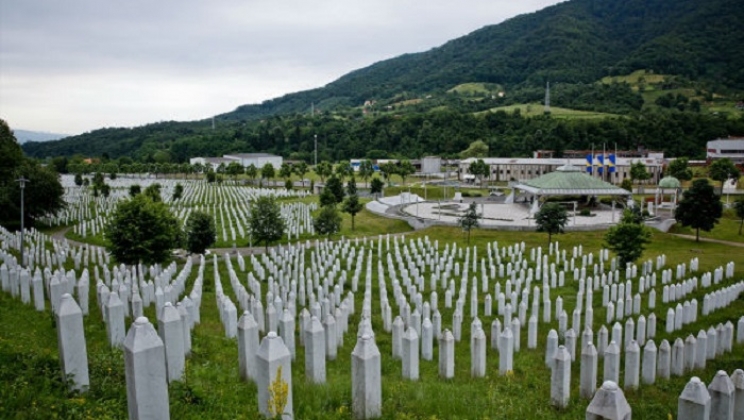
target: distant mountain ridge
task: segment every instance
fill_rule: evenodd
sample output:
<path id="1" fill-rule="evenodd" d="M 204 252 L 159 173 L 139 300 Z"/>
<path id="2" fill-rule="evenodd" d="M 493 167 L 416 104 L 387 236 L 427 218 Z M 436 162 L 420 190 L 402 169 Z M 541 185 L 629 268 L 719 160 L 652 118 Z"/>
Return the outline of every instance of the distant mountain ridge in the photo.
<path id="1" fill-rule="evenodd" d="M 156 155 L 180 162 L 192 155 L 216 155 L 238 151 L 268 151 L 307 160 L 315 137 L 326 135 L 333 158 L 347 158 L 384 153 L 456 153 L 474 139 L 495 138 L 498 127 L 485 124 L 479 131 L 453 130 L 449 122 L 498 107 L 543 101 L 545 84 L 550 81 L 553 105 L 614 114 L 619 118 L 639 112 L 649 103 L 627 83 L 596 83 L 604 77 L 626 75 L 636 70 L 648 70 L 650 74 L 666 74 L 675 79 L 667 84 L 686 87 L 684 98 L 677 93 L 673 102 L 685 109 L 688 98 L 694 96 L 697 110 L 701 101 L 711 101 L 723 94 L 741 100 L 744 89 L 744 34 L 739 23 L 744 22 L 744 8 L 735 0 L 571 0 L 528 14 L 520 15 L 496 25 L 487 26 L 425 52 L 403 55 L 353 71 L 326 86 L 286 95 L 254 105 L 245 105 L 216 117 L 216 130 L 209 120 L 153 123 L 133 128 L 106 128 L 52 142 L 24 144 L 25 153 L 37 157 L 80 154 L 91 156 L 130 156 L 152 161 Z M 604 141 L 594 128 L 578 127 L 579 135 L 570 127 L 556 131 L 553 147 L 582 147 L 593 141 Z M 702 128 L 711 120 L 718 127 L 686 140 L 685 154 L 695 155 L 699 142 L 727 133 L 728 122 L 695 117 Z M 489 95 L 474 99 L 449 91 L 457 85 L 478 82 L 503 89 L 506 96 Z M 617 140 L 622 144 L 654 145 L 658 140 L 625 128 Z M 524 155 L 532 152 L 526 145 L 505 146 L 503 155 Z M 516 130 L 507 130 L 497 141 L 503 142 L 505 134 L 518 143 Z M 657 117 L 671 120 L 671 128 L 680 124 L 672 114 Z M 414 115 L 404 124 L 395 120 L 402 115 Z M 308 116 L 312 104 L 320 115 Z M 369 100 L 371 109 L 361 107 Z M 549 128 L 554 123 L 540 122 Z"/>
<path id="2" fill-rule="evenodd" d="M 42 142 L 58 140 L 70 136 L 67 134 L 62 134 L 45 132 L 25 130 L 19 129 L 12 130 L 19 144 L 23 144 L 27 142 Z"/>
<path id="3" fill-rule="evenodd" d="M 744 90 L 744 56 L 741 52 L 744 36 L 739 23 L 744 21 L 744 7 L 732 0 L 714 0 L 703 2 L 695 0 L 572 0 L 531 13 L 518 16 L 496 25 L 487 26 L 426 52 L 404 55 L 354 71 L 321 88 L 290 94 L 255 105 L 245 105 L 219 117 L 227 119 L 248 119 L 277 114 L 306 111 L 313 102 L 318 109 L 332 109 L 339 106 L 360 106 L 364 101 L 391 97 L 406 92 L 416 94 L 444 91 L 461 83 L 474 82 L 496 83 L 512 87 L 522 85 L 542 85 L 546 82 L 591 83 L 605 76 L 628 74 L 635 70 L 648 69 L 661 73 L 680 75 L 695 80 L 701 79 L 718 86 Z"/>

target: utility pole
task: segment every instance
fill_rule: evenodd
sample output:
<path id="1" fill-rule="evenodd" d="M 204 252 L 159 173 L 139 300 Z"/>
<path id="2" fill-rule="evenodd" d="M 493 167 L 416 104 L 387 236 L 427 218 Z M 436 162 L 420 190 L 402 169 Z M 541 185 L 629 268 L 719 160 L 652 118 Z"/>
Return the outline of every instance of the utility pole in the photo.
<path id="1" fill-rule="evenodd" d="M 25 228 L 24 217 L 24 196 L 25 184 L 30 181 L 22 176 L 15 181 L 20 183 L 21 197 L 21 209 L 20 213 L 21 215 L 20 219 L 21 223 L 20 240 L 21 238 L 20 251 L 20 266 L 23 267 L 24 265 L 24 232 Z"/>
<path id="2" fill-rule="evenodd" d="M 317 160 L 317 134 L 315 134 L 314 137 L 314 163 L 317 168 L 318 161 Z"/>

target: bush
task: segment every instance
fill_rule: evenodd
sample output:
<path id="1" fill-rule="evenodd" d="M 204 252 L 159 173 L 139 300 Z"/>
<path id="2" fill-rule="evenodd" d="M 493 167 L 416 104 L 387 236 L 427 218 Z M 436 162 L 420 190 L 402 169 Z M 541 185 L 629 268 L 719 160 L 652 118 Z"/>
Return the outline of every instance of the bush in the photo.
<path id="1" fill-rule="evenodd" d="M 584 208 L 585 209 L 581 209 L 579 213 L 580 216 L 590 216 L 592 215 L 590 209 Z"/>

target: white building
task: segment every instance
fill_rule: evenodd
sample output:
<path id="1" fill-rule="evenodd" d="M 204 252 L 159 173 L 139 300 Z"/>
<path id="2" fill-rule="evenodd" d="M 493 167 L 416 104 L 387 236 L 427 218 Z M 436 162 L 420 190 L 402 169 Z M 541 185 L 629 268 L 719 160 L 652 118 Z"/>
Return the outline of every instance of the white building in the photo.
<path id="1" fill-rule="evenodd" d="M 550 172 L 554 172 L 557 168 L 568 164 L 587 169 L 588 165 L 587 159 L 541 158 L 483 158 L 484 162 L 490 167 L 490 177 L 485 181 L 523 181 L 533 179 Z M 660 180 L 663 175 L 663 159 L 653 158 L 616 158 L 613 170 L 608 166 L 602 168 L 601 175 L 598 165 L 592 168 L 594 175 L 608 182 L 618 185 L 622 183 L 624 179 L 630 179 L 630 165 L 640 160 L 645 166 L 651 176 L 648 182 L 654 184 Z M 458 175 L 460 180 L 474 180 L 475 177 L 468 172 L 470 164 L 478 159 L 473 157 L 460 161 Z"/>
<path id="2" fill-rule="evenodd" d="M 223 155 L 223 157 L 197 157 L 189 159 L 189 163 L 193 165 L 197 163 L 207 166 L 208 164 L 215 171 L 220 164 L 228 165 L 232 162 L 239 162 L 242 166 L 247 167 L 252 164 L 259 169 L 263 168 L 264 165 L 271 163 L 274 168 L 278 170 L 281 166 L 283 162 L 283 158 L 280 156 L 264 153 L 246 153 L 242 154 L 235 154 Z"/>
<path id="3" fill-rule="evenodd" d="M 245 167 L 252 165 L 260 169 L 267 164 L 271 164 L 277 171 L 281 166 L 283 162 L 283 157 L 266 153 L 241 153 L 239 154 L 227 154 L 223 156 L 224 158 L 236 160 L 240 162 Z"/>
<path id="4" fill-rule="evenodd" d="M 196 163 L 206 166 L 210 166 L 212 170 L 216 170 L 220 164 L 224 164 L 226 166 L 234 160 L 225 158 L 215 157 L 196 157 L 188 160 L 191 165 L 198 164 Z"/>
<path id="5" fill-rule="evenodd" d="M 728 139 L 718 139 L 707 142 L 706 153 L 706 157 L 708 161 L 725 158 L 728 158 L 736 164 L 744 164 L 744 138 L 730 138 Z"/>

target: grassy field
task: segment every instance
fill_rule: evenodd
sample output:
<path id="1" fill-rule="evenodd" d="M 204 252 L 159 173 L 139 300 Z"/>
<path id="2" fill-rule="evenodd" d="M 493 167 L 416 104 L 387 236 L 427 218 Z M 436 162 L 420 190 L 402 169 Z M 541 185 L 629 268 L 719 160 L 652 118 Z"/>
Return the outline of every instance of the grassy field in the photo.
<path id="1" fill-rule="evenodd" d="M 726 211 L 724 215 L 710 232 L 700 231 L 700 237 L 726 241 L 744 243 L 744 235 L 740 235 L 739 231 L 741 223 L 741 219 L 736 219 L 735 214 L 731 211 Z M 670 233 L 689 235 L 694 235 L 696 234 L 695 230 L 689 227 L 682 227 L 678 225 L 674 225 L 670 231 Z"/>
<path id="2" fill-rule="evenodd" d="M 589 119 L 613 117 L 618 115 L 613 114 L 589 111 L 584 111 L 551 106 L 551 116 L 555 118 L 570 119 L 574 118 Z M 529 117 L 544 115 L 544 105 L 540 103 L 530 103 L 528 104 L 518 104 L 493 108 L 484 112 L 491 112 L 504 111 L 508 113 L 513 113 L 518 109 L 522 116 Z"/>
<path id="3" fill-rule="evenodd" d="M 390 335 L 383 332 L 379 312 L 377 270 L 373 269 L 373 323 L 377 343 L 382 355 L 383 419 L 581 419 L 588 402 L 578 397 L 579 365 L 572 365 L 572 398 L 567 409 L 561 411 L 550 406 L 549 370 L 543 362 L 544 350 L 526 350 L 526 327 L 522 332 L 522 350 L 514 355 L 514 375 L 498 376 L 498 356 L 489 347 L 486 378 L 470 378 L 470 354 L 467 342 L 470 332 L 469 312 L 465 317 L 462 342 L 456 344 L 456 372 L 454 380 L 438 379 L 436 344 L 433 361 L 421 361 L 420 382 L 402 380 L 400 361 L 391 358 Z M 108 419 L 126 418 L 126 399 L 122 352 L 108 349 L 100 313 L 95 307 L 95 293 L 91 293 L 91 314 L 85 322 L 92 388 L 87 394 L 68 393 L 60 380 L 55 327 L 48 312 L 40 313 L 0 292 L 0 402 L 0 418 L 19 419 L 79 418 Z M 225 337 L 215 302 L 213 270 L 210 259 L 206 268 L 201 312 L 203 321 L 193 332 L 193 354 L 187 361 L 185 379 L 170 386 L 171 417 L 181 419 L 257 419 L 256 386 L 238 379 L 236 341 Z M 303 348 L 298 346 L 292 368 L 295 419 L 349 419 L 351 406 L 350 355 L 360 314 L 358 310 L 350 320 L 350 331 L 336 361 L 327 362 L 327 385 L 311 385 L 305 381 Z M 691 375 L 700 376 L 707 384 L 719 368 L 728 371 L 744 367 L 744 351 L 739 344 L 733 352 L 708 363 L 705 370 L 699 370 L 626 393 L 636 419 L 662 419 L 676 415 L 677 397 Z M 643 259 L 667 254 L 667 268 L 699 256 L 702 271 L 709 271 L 732 260 L 737 264 L 737 279 L 741 279 L 744 262 L 744 252 L 732 253 L 730 247 L 712 243 L 699 243 L 657 232 Z M 528 247 L 547 245 L 547 235 L 538 233 L 486 231 L 475 230 L 470 243 L 479 247 L 479 256 L 485 256 L 485 244 L 497 241 L 500 246 L 525 242 Z M 727 307 L 673 335 L 685 337 L 688 333 L 744 315 L 744 298 Z M 439 241 L 440 251 L 447 242 L 465 245 L 465 235 L 458 228 L 437 227 L 409 234 L 409 238 Z M 603 232 L 583 232 L 556 236 L 564 250 L 583 243 L 585 252 L 596 252 L 603 244 Z M 566 287 L 551 290 L 551 297 L 563 296 L 566 309 L 574 308 L 577 284 L 567 279 Z M 663 332 L 666 307 L 657 299 L 657 341 L 671 337 Z M 224 264 L 220 262 L 219 271 L 225 291 L 235 300 Z M 544 349 L 548 327 L 540 322 L 538 349 Z M 442 309 L 443 328 L 451 325 L 452 309 Z M 604 321 L 604 310 L 595 310 L 595 332 Z M 490 337 L 490 318 L 482 318 L 485 332 Z M 357 308 L 361 308 L 362 293 L 356 293 Z M 704 292 L 699 290 L 690 295 L 700 300 Z M 153 321 L 154 315 L 151 307 L 145 314 Z M 377 267 L 377 255 L 373 251 L 373 267 Z M 385 232 L 378 225 L 372 232 Z M 186 289 L 191 290 L 192 277 Z M 557 328 L 554 318 L 551 328 Z M 444 306 L 440 295 L 440 309 Z"/>

